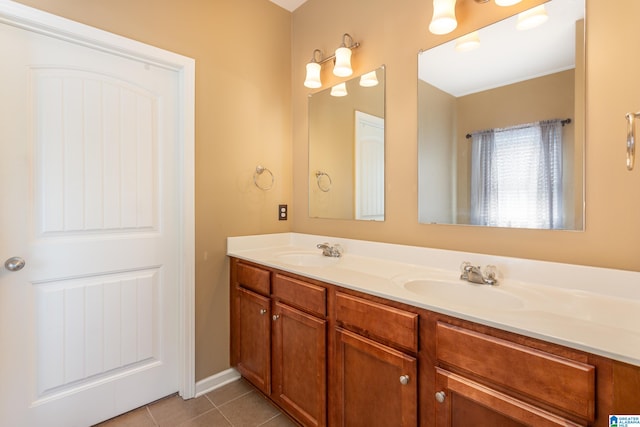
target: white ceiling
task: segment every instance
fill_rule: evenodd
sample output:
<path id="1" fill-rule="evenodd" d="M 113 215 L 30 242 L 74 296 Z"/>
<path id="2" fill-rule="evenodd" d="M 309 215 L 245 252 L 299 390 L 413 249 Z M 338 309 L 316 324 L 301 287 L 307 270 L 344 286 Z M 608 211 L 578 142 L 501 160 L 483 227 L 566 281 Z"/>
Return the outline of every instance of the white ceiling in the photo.
<path id="1" fill-rule="evenodd" d="M 584 17 L 585 0 L 554 0 L 545 4 L 549 17 L 548 21 L 536 28 L 524 31 L 515 30 L 517 15 L 479 30 L 480 47 L 468 52 L 456 52 L 455 47 L 455 40 L 425 51 L 419 55 L 419 78 L 456 97 L 557 72 L 575 67 L 575 22 Z"/>
<path id="2" fill-rule="evenodd" d="M 285 9 L 292 12 L 293 11 L 307 0 L 269 0 L 276 4 Z"/>

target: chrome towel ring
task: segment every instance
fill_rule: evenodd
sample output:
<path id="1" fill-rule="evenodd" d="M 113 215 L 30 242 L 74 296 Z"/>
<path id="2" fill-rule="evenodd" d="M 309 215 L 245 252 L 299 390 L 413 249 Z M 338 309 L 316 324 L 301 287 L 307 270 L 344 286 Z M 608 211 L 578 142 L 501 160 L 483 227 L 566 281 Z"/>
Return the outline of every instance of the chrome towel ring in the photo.
<path id="1" fill-rule="evenodd" d="M 626 150 L 626 166 L 629 171 L 633 170 L 635 161 L 635 121 L 640 115 L 640 111 L 635 113 L 627 113 L 625 117 L 627 121 L 627 127 Z"/>
<path id="2" fill-rule="evenodd" d="M 273 173 L 269 169 L 262 166 L 258 165 L 253 176 L 253 180 L 255 185 L 260 189 L 265 191 L 270 190 L 273 186 L 275 179 Z M 264 172 L 268 173 L 270 177 L 270 182 L 267 184 L 259 184 L 259 178 Z"/>
<path id="3" fill-rule="evenodd" d="M 318 171 L 315 173 L 317 184 L 320 190 L 324 192 L 329 192 L 331 188 L 332 184 L 332 181 L 330 176 L 325 172 L 321 171 Z M 326 177 L 326 180 L 323 180 L 322 177 Z M 322 181 L 327 181 L 329 182 L 324 182 L 324 185 Z"/>

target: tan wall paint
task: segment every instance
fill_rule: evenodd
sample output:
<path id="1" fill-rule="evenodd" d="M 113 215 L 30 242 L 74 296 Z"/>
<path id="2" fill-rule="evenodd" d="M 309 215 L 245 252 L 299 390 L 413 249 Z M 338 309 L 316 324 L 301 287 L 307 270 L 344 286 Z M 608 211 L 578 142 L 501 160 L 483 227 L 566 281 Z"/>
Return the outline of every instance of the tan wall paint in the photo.
<path id="1" fill-rule="evenodd" d="M 196 62 L 196 379 L 202 379 L 229 367 L 229 325 L 228 266 L 225 254 L 227 236 L 289 231 L 289 222 L 277 221 L 277 203 L 291 203 L 291 136 L 290 77 L 291 13 L 265 0 L 55 0 L 21 0 L 22 3 L 96 27 L 194 58 Z M 252 177 L 257 164 L 265 165 L 274 173 L 276 181 L 273 189 L 267 192 L 258 190 L 253 184 Z"/>
<path id="2" fill-rule="evenodd" d="M 640 271 L 640 169 L 630 173 L 625 168 L 625 112 L 640 110 L 640 85 L 634 77 L 640 68 L 640 59 L 626 51 L 628 35 L 638 32 L 635 17 L 640 15 L 640 1 L 620 0 L 614 8 L 601 0 L 587 0 L 587 95 L 586 156 L 586 228 L 584 232 L 521 230 L 421 224 L 417 222 L 417 51 L 452 39 L 482 25 L 495 21 L 499 13 L 506 14 L 491 3 L 480 5 L 471 0 L 458 1 L 459 28 L 448 36 L 433 36 L 427 28 L 432 12 L 432 1 L 404 0 L 401 5 L 384 0 L 311 0 L 293 13 L 293 121 L 294 231 L 493 254 L 625 269 Z M 306 216 L 306 127 L 306 98 L 309 90 L 303 87 L 304 67 L 315 47 L 329 52 L 337 47 L 343 32 L 349 32 L 362 45 L 354 52 L 353 61 L 356 74 L 384 63 L 387 67 L 386 161 L 386 222 L 380 223 L 311 219 Z M 339 80 L 330 76 L 330 66 L 322 68 L 328 86 Z M 527 7 L 536 2 L 524 0 L 518 7 Z"/>

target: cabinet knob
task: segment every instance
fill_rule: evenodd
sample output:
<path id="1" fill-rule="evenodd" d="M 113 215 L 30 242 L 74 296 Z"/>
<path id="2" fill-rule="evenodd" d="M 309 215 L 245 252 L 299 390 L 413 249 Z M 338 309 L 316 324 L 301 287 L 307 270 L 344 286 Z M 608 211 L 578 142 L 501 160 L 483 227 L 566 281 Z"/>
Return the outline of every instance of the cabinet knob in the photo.
<path id="1" fill-rule="evenodd" d="M 435 393 L 435 399 L 438 401 L 436 402 L 442 403 L 445 401 L 446 395 L 444 391 L 440 391 Z"/>
<path id="2" fill-rule="evenodd" d="M 409 375 L 401 375 L 399 379 L 401 384 L 404 385 L 408 384 L 410 379 Z"/>
<path id="3" fill-rule="evenodd" d="M 274 314 L 272 317 L 273 321 L 275 321 L 281 316 L 278 314 Z"/>
<path id="4" fill-rule="evenodd" d="M 263 315 L 267 313 L 267 310 L 265 309 L 260 309 L 260 314 Z"/>

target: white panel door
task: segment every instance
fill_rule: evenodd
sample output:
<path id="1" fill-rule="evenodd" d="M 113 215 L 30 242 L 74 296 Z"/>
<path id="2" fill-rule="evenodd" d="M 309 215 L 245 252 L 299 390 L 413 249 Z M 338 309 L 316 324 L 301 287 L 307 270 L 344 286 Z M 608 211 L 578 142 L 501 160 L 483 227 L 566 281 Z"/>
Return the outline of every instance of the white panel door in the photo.
<path id="1" fill-rule="evenodd" d="M 355 218 L 361 220 L 384 221 L 384 203 L 385 199 L 384 178 L 384 119 L 359 111 L 355 111 L 355 166 Z"/>
<path id="2" fill-rule="evenodd" d="M 87 426 L 172 393 L 179 390 L 179 238 L 179 209 L 180 155 L 176 145 L 178 130 L 177 110 L 179 85 L 176 72 L 119 55 L 0 23 L 0 183 L 0 262 L 19 256 L 27 264 L 14 272 L 0 264 L 0 426 Z"/>

